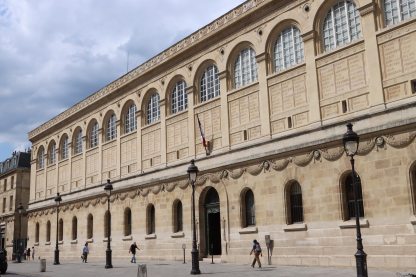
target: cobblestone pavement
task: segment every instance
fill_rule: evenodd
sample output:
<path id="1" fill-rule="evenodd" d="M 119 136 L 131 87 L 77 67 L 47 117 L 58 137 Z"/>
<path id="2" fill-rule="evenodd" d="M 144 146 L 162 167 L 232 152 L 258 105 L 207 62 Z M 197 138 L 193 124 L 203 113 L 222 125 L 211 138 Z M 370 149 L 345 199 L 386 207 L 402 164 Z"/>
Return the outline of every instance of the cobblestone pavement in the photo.
<path id="1" fill-rule="evenodd" d="M 35 277 L 39 276 L 46 277 L 93 277 L 97 276 L 102 277 L 108 276 L 137 277 L 138 264 L 132 264 L 125 260 L 113 260 L 113 269 L 104 269 L 105 261 L 90 261 L 87 263 L 81 263 L 81 261 L 62 261 L 60 265 L 53 265 L 53 260 L 47 260 L 46 272 L 40 272 L 40 261 L 25 261 L 20 264 L 10 262 L 6 276 L 27 277 Z M 209 262 L 200 262 L 201 275 L 212 276 L 242 277 L 247 276 L 252 277 L 254 271 L 256 277 L 269 277 L 273 276 L 286 277 L 290 277 L 294 276 L 299 277 L 308 276 L 345 277 L 356 276 L 354 268 L 303 267 L 301 266 L 263 266 L 263 268 L 252 268 L 248 265 L 227 264 L 223 263 L 210 264 Z M 175 277 L 190 276 L 191 265 L 190 261 L 186 263 L 169 261 L 139 261 L 140 264 L 146 264 L 148 277 L 164 276 Z M 378 270 L 369 268 L 369 276 L 388 277 L 403 276 L 392 271 Z"/>

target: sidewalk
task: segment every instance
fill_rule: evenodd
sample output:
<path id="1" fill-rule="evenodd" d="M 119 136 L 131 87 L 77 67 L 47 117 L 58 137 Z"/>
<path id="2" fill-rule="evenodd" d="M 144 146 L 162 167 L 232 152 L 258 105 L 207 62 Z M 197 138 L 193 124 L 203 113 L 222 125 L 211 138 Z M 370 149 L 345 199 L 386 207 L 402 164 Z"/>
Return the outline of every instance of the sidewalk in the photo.
<path id="1" fill-rule="evenodd" d="M 10 262 L 6 275 L 33 277 L 41 276 L 44 277 L 93 277 L 98 276 L 103 277 L 107 276 L 136 277 L 138 264 L 132 264 L 124 260 L 113 260 L 114 269 L 104 269 L 105 261 L 92 261 L 85 264 L 78 261 L 64 261 L 59 265 L 53 265 L 53 260 L 47 260 L 46 272 L 40 272 L 40 261 L 25 261 L 20 264 Z M 264 265 L 262 269 L 256 268 L 252 268 L 248 265 L 224 264 L 211 264 L 208 262 L 200 262 L 201 275 L 211 276 L 238 277 L 252 277 L 254 272 L 257 277 L 273 277 L 277 276 L 282 277 L 300 277 L 309 276 L 346 277 L 357 276 L 354 268 L 301 267 L 302 266 L 270 266 Z M 155 277 L 162 276 L 177 277 L 190 276 L 191 262 L 184 263 L 177 261 L 149 261 L 147 262 L 139 261 L 140 264 L 146 264 L 148 277 Z M 369 276 L 380 277 L 394 277 L 398 276 L 396 272 L 383 270 L 368 269 Z"/>

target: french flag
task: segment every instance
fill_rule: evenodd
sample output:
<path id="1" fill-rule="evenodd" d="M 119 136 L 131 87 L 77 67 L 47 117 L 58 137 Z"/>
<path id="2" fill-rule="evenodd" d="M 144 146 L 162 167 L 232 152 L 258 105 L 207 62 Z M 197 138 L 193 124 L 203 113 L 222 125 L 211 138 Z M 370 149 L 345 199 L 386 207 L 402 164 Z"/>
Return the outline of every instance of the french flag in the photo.
<path id="1" fill-rule="evenodd" d="M 202 127 L 201 123 L 197 114 L 197 119 L 200 132 L 201 138 L 202 143 L 207 153 L 207 144 L 204 133 Z"/>

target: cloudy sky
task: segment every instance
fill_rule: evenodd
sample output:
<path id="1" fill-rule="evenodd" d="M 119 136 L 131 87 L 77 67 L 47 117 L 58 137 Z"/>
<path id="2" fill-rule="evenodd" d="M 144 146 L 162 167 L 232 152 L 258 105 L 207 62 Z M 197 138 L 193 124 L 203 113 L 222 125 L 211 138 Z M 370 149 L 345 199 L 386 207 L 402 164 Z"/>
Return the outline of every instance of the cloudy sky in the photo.
<path id="1" fill-rule="evenodd" d="M 126 73 L 127 67 L 131 70 L 171 45 L 245 1 L 239 0 L 212 0 L 208 1 L 190 0 L 121 0 L 113 1 L 89 0 L 0 0 L 0 162 L 9 157 L 14 150 L 22 150 L 30 146 L 27 137 L 28 132 L 103 87 L 108 83 Z"/>

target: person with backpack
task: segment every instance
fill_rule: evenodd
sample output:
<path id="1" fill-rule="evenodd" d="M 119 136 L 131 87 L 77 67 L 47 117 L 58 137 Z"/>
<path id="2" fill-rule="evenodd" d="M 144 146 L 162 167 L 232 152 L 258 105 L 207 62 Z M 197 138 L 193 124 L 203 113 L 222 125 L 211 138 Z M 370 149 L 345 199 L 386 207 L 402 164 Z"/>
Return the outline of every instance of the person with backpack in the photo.
<path id="1" fill-rule="evenodd" d="M 257 240 L 253 240 L 253 244 L 252 249 L 250 253 L 250 255 L 254 253 L 254 258 L 252 264 L 250 265 L 254 268 L 256 262 L 258 263 L 259 267 L 260 268 L 261 268 L 261 264 L 259 256 L 262 256 L 262 250 L 260 245 L 258 241 Z"/>
<path id="2" fill-rule="evenodd" d="M 131 263 L 136 263 L 136 256 L 135 258 L 136 253 L 136 249 L 139 250 L 140 250 L 137 246 L 136 242 L 135 242 L 130 246 L 129 253 L 131 253 L 132 254 Z"/>

